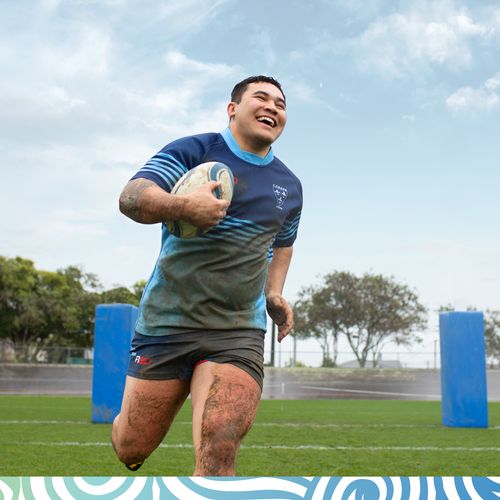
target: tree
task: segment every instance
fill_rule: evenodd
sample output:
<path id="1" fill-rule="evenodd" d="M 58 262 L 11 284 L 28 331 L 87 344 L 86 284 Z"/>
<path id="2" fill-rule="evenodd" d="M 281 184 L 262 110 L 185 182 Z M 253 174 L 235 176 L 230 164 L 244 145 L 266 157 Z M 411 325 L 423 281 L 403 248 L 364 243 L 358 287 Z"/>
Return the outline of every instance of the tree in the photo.
<path id="1" fill-rule="evenodd" d="M 132 290 L 134 294 L 139 302 L 141 298 L 145 288 L 147 284 L 147 280 L 141 280 L 137 282 L 132 286 Z"/>
<path id="2" fill-rule="evenodd" d="M 37 270 L 31 260 L 18 257 L 11 259 L 0 256 L 0 338 L 9 339 L 15 343 L 32 346 L 31 353 L 36 352 L 37 348 L 55 346 L 72 346 L 89 347 L 93 345 L 93 329 L 96 305 L 102 303 L 112 303 L 116 302 L 138 304 L 145 282 L 136 283 L 132 291 L 125 287 L 118 286 L 106 291 L 95 274 L 85 272 L 77 266 L 70 266 L 53 272 Z"/>
<path id="3" fill-rule="evenodd" d="M 39 310 L 37 298 L 38 275 L 31 260 L 20 258 L 8 259 L 0 256 L 0 338 L 10 338 L 15 341 L 27 342 L 31 338 L 32 332 L 42 326 L 44 321 L 42 312 Z"/>
<path id="4" fill-rule="evenodd" d="M 132 292 L 127 288 L 122 286 L 119 286 L 112 289 L 102 292 L 99 296 L 100 303 L 103 304 L 119 303 L 130 304 L 137 306 L 139 305 L 139 299 L 136 294 Z"/>
<path id="5" fill-rule="evenodd" d="M 500 311 L 495 311 L 487 310 L 485 316 L 485 347 L 489 366 L 494 368 L 495 362 L 500 365 Z"/>
<path id="6" fill-rule="evenodd" d="M 408 287 L 382 275 L 363 274 L 360 278 L 349 272 L 334 272 L 325 276 L 321 286 L 303 289 L 296 310 L 300 319 L 299 326 L 303 336 L 308 328 L 312 337 L 329 335 L 333 343 L 335 352 L 337 342 L 340 335 L 345 337 L 361 368 L 365 367 L 370 353 L 372 358 L 372 366 L 375 367 L 383 346 L 392 341 L 399 345 L 410 345 L 415 342 L 421 342 L 421 338 L 415 333 L 425 328 L 427 310 L 418 300 L 417 295 Z"/>
<path id="7" fill-rule="evenodd" d="M 320 344 L 322 351 L 322 367 L 327 367 L 336 366 L 338 351 L 337 347 L 338 341 L 338 332 L 334 314 L 329 316 L 325 310 L 324 290 L 319 287 L 310 286 L 299 291 L 299 299 L 294 305 L 294 326 L 292 334 L 299 338 L 314 338 Z M 330 342 L 333 346 L 330 352 Z"/>

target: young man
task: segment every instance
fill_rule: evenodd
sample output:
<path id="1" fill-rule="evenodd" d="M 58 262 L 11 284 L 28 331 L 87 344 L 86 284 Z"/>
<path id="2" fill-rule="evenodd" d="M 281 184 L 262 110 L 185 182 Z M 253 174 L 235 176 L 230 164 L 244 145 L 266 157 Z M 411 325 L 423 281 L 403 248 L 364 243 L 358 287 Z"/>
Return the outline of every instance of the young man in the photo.
<path id="1" fill-rule="evenodd" d="M 229 127 L 221 133 L 209 133 L 182 138 L 167 145 L 140 170 L 125 187 L 120 198 L 120 210 L 135 221 L 148 224 L 174 220 L 183 220 L 208 231 L 201 236 L 189 239 L 180 239 L 168 233 L 166 226 L 162 226 L 162 248 L 156 265 L 142 297 L 121 411 L 113 423 L 112 442 L 119 459 L 131 470 L 136 470 L 163 440 L 178 411 L 190 393 L 192 401 L 192 429 L 195 454 L 195 475 L 234 475 L 237 452 L 241 441 L 254 422 L 262 389 L 263 373 L 264 334 L 266 329 L 266 310 L 278 327 L 278 342 L 288 334 L 293 324 L 292 309 L 281 294 L 292 255 L 292 245 L 296 237 L 302 205 L 302 191 L 299 179 L 272 153 L 271 144 L 281 135 L 286 123 L 286 99 L 279 83 L 269 76 L 248 77 L 234 87 L 228 107 Z M 212 192 L 220 184 L 212 181 L 187 196 L 171 195 L 170 191 L 183 174 L 197 165 L 209 161 L 224 162 L 232 171 L 235 181 L 233 198 L 231 204 L 216 198 Z"/>

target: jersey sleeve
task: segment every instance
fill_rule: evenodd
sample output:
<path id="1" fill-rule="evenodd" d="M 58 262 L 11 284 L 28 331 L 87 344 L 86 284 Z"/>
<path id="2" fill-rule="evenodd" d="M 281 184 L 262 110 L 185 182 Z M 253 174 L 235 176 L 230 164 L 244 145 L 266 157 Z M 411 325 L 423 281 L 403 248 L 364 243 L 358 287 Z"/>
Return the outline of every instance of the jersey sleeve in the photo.
<path id="1" fill-rule="evenodd" d="M 297 189 L 295 207 L 292 209 L 282 225 L 280 231 L 276 234 L 272 247 L 287 247 L 292 246 L 297 236 L 301 216 L 303 199 L 302 201 L 302 187 L 297 178 Z"/>
<path id="2" fill-rule="evenodd" d="M 281 229 L 277 234 L 274 241 L 273 247 L 287 247 L 292 246 L 294 242 L 297 237 L 298 229 L 300 221 L 301 213 L 301 209 L 293 218 L 287 219 L 284 223 Z"/>
<path id="3" fill-rule="evenodd" d="M 187 172 L 199 164 L 203 163 L 207 148 L 206 141 L 196 136 L 189 136 L 172 142 L 167 145 L 147 162 L 131 179 L 144 178 L 151 180 L 167 192 L 171 192 L 178 180 Z"/>

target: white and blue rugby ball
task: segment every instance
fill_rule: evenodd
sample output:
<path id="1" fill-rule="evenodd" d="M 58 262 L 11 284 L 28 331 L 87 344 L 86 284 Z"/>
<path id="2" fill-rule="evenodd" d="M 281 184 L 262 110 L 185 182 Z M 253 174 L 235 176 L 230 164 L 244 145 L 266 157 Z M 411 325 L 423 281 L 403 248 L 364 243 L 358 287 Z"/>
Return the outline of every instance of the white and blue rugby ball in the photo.
<path id="1" fill-rule="evenodd" d="M 220 187 L 216 188 L 213 192 L 218 199 L 222 199 L 231 202 L 234 189 L 234 180 L 233 175 L 228 166 L 220 162 L 208 162 L 199 165 L 190 170 L 180 178 L 170 193 L 176 195 L 186 195 L 195 191 L 207 182 L 213 181 L 217 181 L 221 183 Z M 181 238 L 190 238 L 201 235 L 208 230 L 202 230 L 182 220 L 166 221 L 165 223 L 168 230 L 172 234 Z"/>

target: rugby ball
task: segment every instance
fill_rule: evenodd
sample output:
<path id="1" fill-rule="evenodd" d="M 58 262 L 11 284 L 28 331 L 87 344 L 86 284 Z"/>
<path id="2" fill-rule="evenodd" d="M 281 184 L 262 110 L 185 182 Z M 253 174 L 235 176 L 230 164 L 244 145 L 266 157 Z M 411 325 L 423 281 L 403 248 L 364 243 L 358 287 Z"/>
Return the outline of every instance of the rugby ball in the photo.
<path id="1" fill-rule="evenodd" d="M 216 188 L 213 192 L 216 197 L 227 201 L 230 203 L 232 199 L 234 186 L 234 179 L 231 171 L 228 166 L 220 162 L 208 162 L 199 165 L 190 170 L 180 178 L 170 193 L 176 195 L 186 195 L 195 191 L 207 182 L 213 181 L 217 181 L 221 183 L 220 187 Z M 190 238 L 201 235 L 209 229 L 203 230 L 181 220 L 165 221 L 167 229 L 170 233 L 181 238 Z"/>

